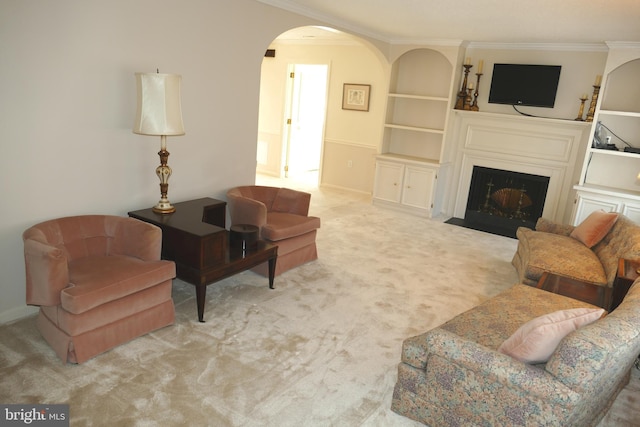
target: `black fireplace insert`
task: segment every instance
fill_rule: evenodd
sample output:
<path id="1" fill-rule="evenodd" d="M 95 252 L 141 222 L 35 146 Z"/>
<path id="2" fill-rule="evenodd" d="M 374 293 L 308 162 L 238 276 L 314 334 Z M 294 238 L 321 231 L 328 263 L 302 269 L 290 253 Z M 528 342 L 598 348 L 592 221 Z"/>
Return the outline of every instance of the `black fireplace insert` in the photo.
<path id="1" fill-rule="evenodd" d="M 450 221 L 454 223 L 475 229 L 514 238 L 518 227 L 523 226 L 531 228 L 535 228 L 536 221 L 542 216 L 550 177 L 522 173 L 518 172 L 474 166 L 464 220 Z"/>

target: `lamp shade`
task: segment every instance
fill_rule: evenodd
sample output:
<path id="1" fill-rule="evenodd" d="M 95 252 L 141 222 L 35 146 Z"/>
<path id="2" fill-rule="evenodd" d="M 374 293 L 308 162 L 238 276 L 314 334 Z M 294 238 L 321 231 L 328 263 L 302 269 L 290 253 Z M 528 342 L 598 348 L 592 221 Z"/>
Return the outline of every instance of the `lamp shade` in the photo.
<path id="1" fill-rule="evenodd" d="M 137 134 L 150 135 L 169 135 L 173 136 L 185 134 L 181 109 L 181 96 L 180 92 L 181 76 L 176 74 L 144 73 L 136 73 L 137 93 L 137 109 L 133 132 Z"/>

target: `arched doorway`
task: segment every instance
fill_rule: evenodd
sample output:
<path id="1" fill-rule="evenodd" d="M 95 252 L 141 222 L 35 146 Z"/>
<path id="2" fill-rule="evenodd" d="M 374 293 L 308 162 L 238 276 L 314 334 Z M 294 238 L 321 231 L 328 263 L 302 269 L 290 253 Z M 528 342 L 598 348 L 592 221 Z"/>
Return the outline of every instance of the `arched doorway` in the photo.
<path id="1" fill-rule="evenodd" d="M 373 157 L 382 139 L 381 134 L 389 75 L 388 62 L 377 48 L 354 36 L 324 27 L 301 27 L 284 33 L 273 41 L 269 47 L 271 55 L 262 59 L 256 175 L 296 180 L 302 175 L 315 177 L 314 185 L 325 185 L 349 188 L 352 176 L 357 177 L 359 188 L 373 185 Z M 355 112 L 342 109 L 342 95 L 344 83 L 366 83 L 374 86 L 371 112 Z"/>

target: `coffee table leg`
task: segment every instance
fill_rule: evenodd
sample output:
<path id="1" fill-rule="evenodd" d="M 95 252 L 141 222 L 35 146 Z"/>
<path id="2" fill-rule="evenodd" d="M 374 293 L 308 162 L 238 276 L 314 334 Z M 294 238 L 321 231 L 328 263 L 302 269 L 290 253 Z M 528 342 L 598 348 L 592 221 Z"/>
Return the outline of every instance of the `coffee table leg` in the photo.
<path id="1" fill-rule="evenodd" d="M 204 311 L 206 296 L 206 285 L 202 284 L 198 284 L 200 285 L 196 285 L 196 294 L 197 306 L 198 316 L 199 322 L 204 322 Z"/>
<path id="2" fill-rule="evenodd" d="M 268 261 L 269 277 L 269 287 L 270 289 L 274 289 L 274 280 L 277 257 L 278 256 L 274 256 L 274 257 L 269 259 Z"/>

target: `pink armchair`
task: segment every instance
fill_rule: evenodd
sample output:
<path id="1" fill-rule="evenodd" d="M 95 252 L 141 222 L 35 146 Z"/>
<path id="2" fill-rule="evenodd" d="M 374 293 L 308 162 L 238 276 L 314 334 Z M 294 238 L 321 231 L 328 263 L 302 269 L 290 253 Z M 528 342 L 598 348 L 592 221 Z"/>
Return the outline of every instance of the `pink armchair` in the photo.
<path id="1" fill-rule="evenodd" d="M 311 194 L 290 189 L 264 186 L 241 186 L 229 190 L 227 194 L 232 225 L 241 224 L 250 224 L 258 227 L 260 231 L 260 238 L 278 246 L 278 255 L 275 274 L 278 275 L 290 269 L 318 258 L 315 239 L 320 223 L 320 217 L 308 216 Z M 265 264 L 252 269 L 258 273 L 266 276 L 268 272 Z"/>
<path id="2" fill-rule="evenodd" d="M 158 227 L 132 218 L 100 215 L 89 215 L 62 218 L 44 222 L 27 229 L 23 234 L 26 275 L 26 304 L 40 306 L 37 327 L 45 339 L 64 362 L 81 363 L 124 342 L 173 323 L 175 314 L 171 292 L 172 280 L 175 276 L 175 263 L 160 259 L 161 243 L 161 231 Z"/>

